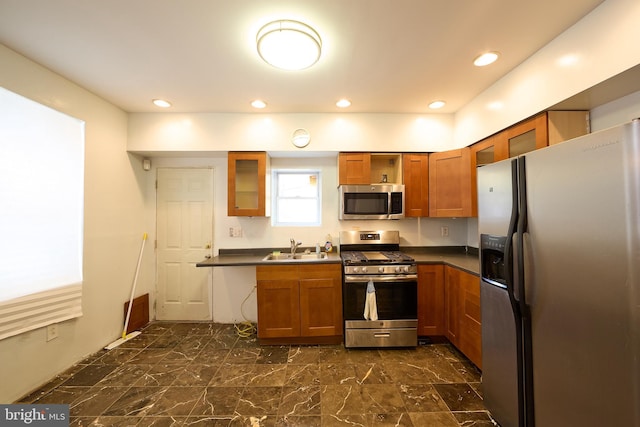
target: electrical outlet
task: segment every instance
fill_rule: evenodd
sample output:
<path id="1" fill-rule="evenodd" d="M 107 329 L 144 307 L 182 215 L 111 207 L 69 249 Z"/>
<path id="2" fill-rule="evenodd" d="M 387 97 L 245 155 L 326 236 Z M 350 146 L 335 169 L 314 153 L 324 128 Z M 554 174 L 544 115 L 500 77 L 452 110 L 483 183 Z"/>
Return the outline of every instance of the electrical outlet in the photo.
<path id="1" fill-rule="evenodd" d="M 449 228 L 446 226 L 442 226 L 441 229 L 441 236 L 444 237 L 448 237 L 449 235 Z"/>
<path id="2" fill-rule="evenodd" d="M 47 326 L 47 333 L 46 340 L 47 342 L 52 340 L 58 338 L 58 324 L 52 324 Z"/>
<path id="3" fill-rule="evenodd" d="M 243 234 L 242 229 L 241 227 L 230 227 L 229 230 L 229 237 L 242 237 Z"/>

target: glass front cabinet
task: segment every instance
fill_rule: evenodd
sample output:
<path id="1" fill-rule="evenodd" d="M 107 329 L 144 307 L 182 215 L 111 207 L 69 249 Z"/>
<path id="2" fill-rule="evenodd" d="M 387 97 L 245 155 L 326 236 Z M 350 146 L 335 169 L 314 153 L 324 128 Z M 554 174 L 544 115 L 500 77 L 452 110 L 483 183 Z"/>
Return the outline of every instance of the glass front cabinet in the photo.
<path id="1" fill-rule="evenodd" d="M 269 187 L 268 183 L 269 173 L 269 160 L 266 152 L 228 152 L 228 216 L 269 216 L 269 210 L 268 195 Z"/>

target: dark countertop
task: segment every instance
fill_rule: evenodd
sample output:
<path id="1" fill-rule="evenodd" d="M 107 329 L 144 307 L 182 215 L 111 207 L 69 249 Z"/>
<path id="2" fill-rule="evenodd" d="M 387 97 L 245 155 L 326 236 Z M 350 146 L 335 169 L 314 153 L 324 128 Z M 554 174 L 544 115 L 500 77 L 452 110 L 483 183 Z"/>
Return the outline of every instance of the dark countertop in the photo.
<path id="1" fill-rule="evenodd" d="M 476 248 L 457 247 L 401 247 L 400 249 L 414 258 L 418 264 L 445 264 L 465 271 L 475 275 L 479 275 L 479 260 Z M 340 255 L 335 251 L 329 253 L 326 259 L 314 261 L 295 260 L 279 261 L 263 261 L 263 258 L 274 249 L 220 249 L 220 255 L 203 261 L 196 264 L 197 267 L 218 267 L 243 266 L 297 264 L 328 264 L 341 263 Z M 288 253 L 288 249 L 281 249 L 282 253 Z"/>
<path id="2" fill-rule="evenodd" d="M 236 266 L 267 265 L 300 264 L 324 264 L 341 263 L 341 259 L 338 253 L 334 252 L 329 252 L 326 259 L 310 261 L 306 260 L 263 261 L 263 258 L 273 251 L 268 249 L 252 249 L 250 250 L 228 250 L 223 253 L 223 250 L 220 250 L 220 255 L 203 261 L 196 264 L 197 267 L 213 267 Z M 282 253 L 289 253 L 283 250 Z"/>
<path id="3" fill-rule="evenodd" d="M 475 248 L 455 247 L 400 247 L 401 251 L 413 257 L 418 264 L 445 264 L 465 271 L 478 276 L 480 272 L 478 250 Z"/>

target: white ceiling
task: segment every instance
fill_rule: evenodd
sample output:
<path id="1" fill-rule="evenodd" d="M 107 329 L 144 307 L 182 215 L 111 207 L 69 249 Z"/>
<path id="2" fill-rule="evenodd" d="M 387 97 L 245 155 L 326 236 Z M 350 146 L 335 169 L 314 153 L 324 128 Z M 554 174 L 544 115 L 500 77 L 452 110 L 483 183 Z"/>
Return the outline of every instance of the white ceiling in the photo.
<path id="1" fill-rule="evenodd" d="M 439 98 L 448 103 L 440 112 L 454 112 L 599 5 L 603 0 L 547 0 L 525 1 L 501 0 L 65 0 L 0 0 L 0 43 L 22 54 L 84 87 L 129 112 L 256 112 L 249 103 L 258 97 L 268 102 L 267 112 L 337 112 L 336 101 L 344 96 L 352 100 L 351 112 L 418 113 L 429 112 L 428 103 Z M 298 19 L 314 27 L 323 39 L 323 57 L 311 69 L 295 72 L 277 70 L 262 61 L 255 51 L 255 34 L 262 25 L 273 19 Z M 501 59 L 491 66 L 480 68 L 472 66 L 473 57 L 488 50 L 501 52 Z M 160 110 L 151 103 L 152 98 L 165 98 L 173 103 L 171 110 Z"/>

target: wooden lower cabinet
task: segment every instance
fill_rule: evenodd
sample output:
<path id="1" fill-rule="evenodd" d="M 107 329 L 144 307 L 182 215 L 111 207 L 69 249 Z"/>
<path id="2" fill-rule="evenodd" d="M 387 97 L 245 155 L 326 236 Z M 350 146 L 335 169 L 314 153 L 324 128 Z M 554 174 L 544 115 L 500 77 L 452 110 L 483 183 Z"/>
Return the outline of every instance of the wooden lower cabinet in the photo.
<path id="1" fill-rule="evenodd" d="M 480 286 L 479 277 L 449 266 L 445 266 L 445 315 L 446 337 L 459 349 L 477 366 L 481 369 L 481 328 L 480 305 Z"/>
<path id="2" fill-rule="evenodd" d="M 439 264 L 418 264 L 418 336 L 444 336 L 477 366 L 481 369 L 481 329 L 480 306 L 480 284 L 479 277 L 456 268 Z"/>
<path id="3" fill-rule="evenodd" d="M 480 302 L 480 282 L 478 277 L 461 271 L 460 290 L 460 302 L 461 306 L 460 319 L 460 335 L 459 348 L 477 367 L 482 368 L 482 348 L 481 325 Z"/>
<path id="4" fill-rule="evenodd" d="M 256 267 L 258 317 L 258 339 L 264 343 L 318 343 L 341 342 L 343 333 L 342 309 L 341 264 L 320 264 L 306 265 L 298 264 L 296 265 L 260 265 Z"/>
<path id="5" fill-rule="evenodd" d="M 418 336 L 440 336 L 445 335 L 445 308 L 444 303 L 445 299 L 444 280 L 444 265 L 440 264 L 418 264 Z"/>
<path id="6" fill-rule="evenodd" d="M 459 274 L 461 271 L 449 266 L 445 266 L 444 286 L 445 290 L 445 298 L 444 302 L 445 310 L 445 334 L 449 341 L 459 348 L 460 324 L 460 313 L 461 309 L 460 300 L 460 276 Z"/>

